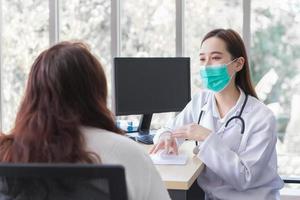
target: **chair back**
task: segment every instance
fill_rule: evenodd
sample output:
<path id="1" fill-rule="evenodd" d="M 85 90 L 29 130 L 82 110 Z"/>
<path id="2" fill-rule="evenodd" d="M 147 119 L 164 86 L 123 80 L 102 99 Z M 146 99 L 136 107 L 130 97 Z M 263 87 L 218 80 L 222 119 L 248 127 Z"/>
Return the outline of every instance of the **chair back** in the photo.
<path id="1" fill-rule="evenodd" d="M 79 164 L 44 164 L 38 163 L 24 164 L 2 163 L 0 166 L 0 199 L 31 200 L 127 200 L 127 191 L 125 179 L 125 172 L 123 167 L 118 165 Z"/>

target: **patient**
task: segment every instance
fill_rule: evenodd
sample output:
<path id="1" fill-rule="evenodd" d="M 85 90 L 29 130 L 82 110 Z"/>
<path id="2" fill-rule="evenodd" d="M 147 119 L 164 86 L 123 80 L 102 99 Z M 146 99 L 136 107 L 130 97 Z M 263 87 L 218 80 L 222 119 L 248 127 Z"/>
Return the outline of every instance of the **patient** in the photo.
<path id="1" fill-rule="evenodd" d="M 0 134 L 0 161 L 12 163 L 30 163 L 34 162 L 51 163 L 89 163 L 120 164 L 125 167 L 126 179 L 129 199 L 136 200 L 150 200 L 169 199 L 169 195 L 163 184 L 159 175 L 147 154 L 141 146 L 127 138 L 123 134 L 115 125 L 112 114 L 107 107 L 107 81 L 102 67 L 98 60 L 90 52 L 84 44 L 76 42 L 61 42 L 42 52 L 32 65 L 24 97 L 15 121 L 15 125 L 9 135 Z"/>

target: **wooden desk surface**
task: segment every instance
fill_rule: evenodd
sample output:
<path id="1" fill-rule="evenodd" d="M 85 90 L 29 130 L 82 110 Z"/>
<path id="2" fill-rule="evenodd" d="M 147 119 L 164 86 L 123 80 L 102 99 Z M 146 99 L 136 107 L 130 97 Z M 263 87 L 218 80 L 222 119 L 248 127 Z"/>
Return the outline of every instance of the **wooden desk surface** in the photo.
<path id="1" fill-rule="evenodd" d="M 200 159 L 196 157 L 193 153 L 193 148 L 195 147 L 195 143 L 191 141 L 186 141 L 180 146 L 179 151 L 179 152 L 183 152 L 187 153 L 188 157 L 188 161 L 186 165 L 155 165 L 161 176 L 165 184 L 167 189 L 180 190 L 188 190 L 197 178 L 203 169 L 204 165 Z M 153 146 L 151 145 L 143 145 L 148 151 Z"/>

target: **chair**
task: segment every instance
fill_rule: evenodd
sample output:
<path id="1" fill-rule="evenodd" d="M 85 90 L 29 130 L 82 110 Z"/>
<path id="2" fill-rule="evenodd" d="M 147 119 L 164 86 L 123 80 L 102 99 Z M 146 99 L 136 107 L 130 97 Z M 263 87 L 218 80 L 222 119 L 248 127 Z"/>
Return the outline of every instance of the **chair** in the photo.
<path id="1" fill-rule="evenodd" d="M 127 200 L 127 193 L 124 168 L 122 166 L 114 165 L 82 164 L 42 164 L 38 163 L 28 164 L 18 164 L 7 163 L 3 164 L 0 164 L 0 199 L 3 200 L 9 199 L 22 200 L 72 200 L 123 200 Z"/>
<path id="2" fill-rule="evenodd" d="M 283 179 L 284 183 L 293 184 L 300 184 L 300 178 L 296 178 L 286 177 L 281 178 Z"/>
<path id="3" fill-rule="evenodd" d="M 281 195 L 281 200 L 299 200 L 300 194 L 300 190 L 298 189 L 284 188 L 280 191 Z M 283 180 L 285 184 L 300 184 L 300 178 L 283 177 L 282 176 L 282 180 Z"/>

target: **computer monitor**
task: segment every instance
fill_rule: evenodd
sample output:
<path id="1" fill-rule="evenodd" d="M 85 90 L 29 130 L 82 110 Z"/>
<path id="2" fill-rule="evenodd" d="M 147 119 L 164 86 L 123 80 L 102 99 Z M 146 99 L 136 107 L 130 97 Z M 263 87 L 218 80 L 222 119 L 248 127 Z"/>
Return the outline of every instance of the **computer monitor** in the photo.
<path id="1" fill-rule="evenodd" d="M 124 169 L 122 166 L 114 165 L 82 164 L 42 164 L 38 163 L 30 164 L 24 164 L 2 163 L 0 166 L 0 199 L 40 200 L 80 200 L 84 199 L 95 200 L 127 200 L 127 191 L 126 187 Z"/>
<path id="2" fill-rule="evenodd" d="M 191 99 L 190 84 L 190 58 L 186 57 L 115 57 L 114 62 L 115 98 L 116 116 L 125 115 L 136 115 L 141 114 L 143 115 L 139 125 L 138 132 L 143 136 L 149 134 L 150 125 L 153 113 L 170 112 L 174 112 L 181 111 Z"/>

